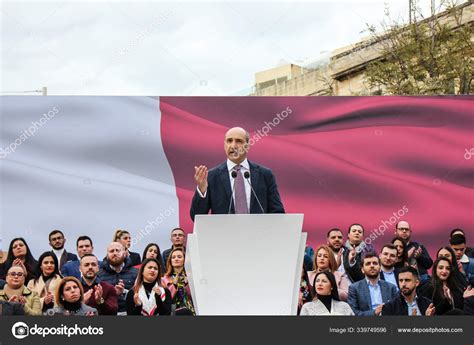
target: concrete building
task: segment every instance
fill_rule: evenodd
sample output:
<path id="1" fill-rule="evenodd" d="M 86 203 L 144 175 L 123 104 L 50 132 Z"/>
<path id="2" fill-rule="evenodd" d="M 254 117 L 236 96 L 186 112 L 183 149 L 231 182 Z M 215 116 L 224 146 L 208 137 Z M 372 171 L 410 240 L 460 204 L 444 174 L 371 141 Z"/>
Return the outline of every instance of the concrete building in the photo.
<path id="1" fill-rule="evenodd" d="M 381 58 L 381 40 L 377 41 L 367 38 L 355 44 L 340 48 L 333 51 L 327 64 L 318 68 L 308 68 L 291 64 L 286 65 L 256 73 L 253 96 L 290 96 L 335 95 L 345 96 L 374 94 L 377 90 L 369 90 L 364 81 L 365 77 L 364 72 L 370 62 Z M 474 23 L 474 5 L 471 0 L 459 6 L 463 12 L 461 24 Z M 446 18 L 446 13 L 439 13 L 440 21 L 446 23 L 454 28 L 456 24 L 452 19 Z"/>

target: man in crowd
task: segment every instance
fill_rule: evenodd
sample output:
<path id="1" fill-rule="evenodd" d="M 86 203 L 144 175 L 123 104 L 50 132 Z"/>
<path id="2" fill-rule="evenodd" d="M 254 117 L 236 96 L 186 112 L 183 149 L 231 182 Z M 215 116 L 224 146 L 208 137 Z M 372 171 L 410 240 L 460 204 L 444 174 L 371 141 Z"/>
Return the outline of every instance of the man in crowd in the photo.
<path id="1" fill-rule="evenodd" d="M 103 261 L 98 276 L 102 280 L 114 286 L 118 297 L 118 315 L 126 315 L 126 310 L 125 299 L 128 292 L 133 286 L 138 273 L 137 269 L 133 266 L 130 258 L 126 256 L 125 249 L 121 243 L 117 242 L 112 242 L 107 248 L 107 256 Z"/>
<path id="2" fill-rule="evenodd" d="M 171 248 L 164 251 L 163 251 L 162 255 L 164 262 L 166 268 L 168 257 L 171 252 L 174 248 L 180 247 L 185 248 L 185 244 L 186 240 L 185 233 L 183 229 L 179 227 L 175 228 L 171 231 L 171 240 L 172 246 Z"/>
<path id="3" fill-rule="evenodd" d="M 365 278 L 361 270 L 361 266 L 362 258 L 364 254 L 371 253 L 375 252 L 375 248 L 371 244 L 367 244 L 364 240 L 364 227 L 360 224 L 351 224 L 348 230 L 348 238 L 346 242 L 343 257 L 344 267 L 347 274 L 351 282 L 356 282 Z"/>
<path id="4" fill-rule="evenodd" d="M 457 228 L 458 229 L 453 229 L 450 234 L 450 239 L 455 235 L 464 235 L 462 236 L 466 237 L 464 230 Z M 468 247 L 466 246 L 465 254 L 470 258 L 474 258 L 474 248 L 472 247 Z"/>
<path id="5" fill-rule="evenodd" d="M 49 237 L 49 243 L 52 249 L 52 252 L 56 255 L 59 265 L 59 270 L 61 270 L 64 265 L 69 262 L 73 261 L 77 261 L 78 259 L 76 255 L 72 253 L 68 253 L 64 247 L 66 240 L 62 231 L 58 230 L 54 230 L 50 232 Z"/>
<path id="6" fill-rule="evenodd" d="M 326 240 L 328 245 L 331 249 L 333 253 L 337 263 L 338 267 L 338 271 L 345 272 L 343 261 L 343 254 L 346 249 L 343 245 L 343 234 L 341 230 L 337 228 L 332 228 L 334 229 L 329 230 L 327 234 Z"/>
<path id="7" fill-rule="evenodd" d="M 395 246 L 391 244 L 385 244 L 379 256 L 381 264 L 381 269 L 380 278 L 396 286 L 397 290 L 399 289 L 398 284 L 398 272 L 395 268 L 395 265 L 397 257 L 397 250 Z"/>
<path id="8" fill-rule="evenodd" d="M 472 284 L 474 283 L 474 259 L 469 258 L 465 253 L 466 249 L 466 239 L 464 235 L 460 234 L 456 234 L 451 237 L 450 242 L 451 247 L 455 253 L 460 272 L 464 274 L 469 282 Z"/>
<path id="9" fill-rule="evenodd" d="M 87 254 L 92 254 L 94 249 L 92 241 L 90 237 L 86 236 L 79 236 L 76 242 L 77 252 L 80 259 Z M 81 278 L 80 265 L 80 261 L 72 261 L 66 264 L 65 264 L 61 271 L 61 273 L 64 277 L 71 276 L 75 277 L 79 280 Z"/>
<path id="10" fill-rule="evenodd" d="M 96 256 L 92 254 L 86 254 L 81 257 L 80 264 L 80 269 L 82 276 L 81 281 L 84 291 L 84 302 L 91 307 L 97 309 L 99 315 L 116 315 L 118 310 L 118 297 L 114 286 L 104 281 L 101 281 L 97 276 L 99 269 L 99 262 Z"/>
<path id="11" fill-rule="evenodd" d="M 398 281 L 400 288 L 400 295 L 383 305 L 382 311 L 382 315 L 398 315 L 419 316 L 426 315 L 430 316 L 434 314 L 435 311 L 432 303 L 428 298 L 421 296 L 417 296 L 417 288 L 420 284 L 418 272 L 414 267 L 407 266 L 400 269 L 398 276 Z"/>
<path id="12" fill-rule="evenodd" d="M 285 213 L 275 178 L 271 170 L 247 160 L 247 155 L 249 148 L 250 135 L 245 129 L 238 127 L 233 127 L 226 132 L 224 140 L 224 147 L 227 157 L 227 161 L 208 171 L 206 166 L 195 167 L 195 180 L 197 187 L 192 202 L 190 213 L 192 220 L 198 214 L 206 214 L 210 212 L 216 214 L 223 214 L 232 213 L 238 214 L 257 213 Z M 250 184 L 252 185 L 254 192 L 252 192 Z"/>
<path id="13" fill-rule="evenodd" d="M 407 221 L 399 221 L 396 225 L 395 235 L 405 240 L 407 244 L 408 258 L 409 262 L 411 266 L 416 266 L 418 270 L 420 276 L 420 280 L 421 284 L 428 282 L 430 278 L 428 271 L 431 267 L 433 265 L 433 261 L 430 256 L 426 248 L 422 244 L 415 242 L 411 240 L 412 232 L 410 225 Z"/>
<path id="14" fill-rule="evenodd" d="M 380 279 L 380 258 L 374 253 L 366 253 L 362 259 L 362 268 L 361 270 L 365 278 L 349 286 L 348 302 L 356 316 L 361 315 L 367 316 L 374 315 L 380 315 L 383 307 L 385 303 L 393 299 L 398 295 L 396 287 L 392 284 Z"/>

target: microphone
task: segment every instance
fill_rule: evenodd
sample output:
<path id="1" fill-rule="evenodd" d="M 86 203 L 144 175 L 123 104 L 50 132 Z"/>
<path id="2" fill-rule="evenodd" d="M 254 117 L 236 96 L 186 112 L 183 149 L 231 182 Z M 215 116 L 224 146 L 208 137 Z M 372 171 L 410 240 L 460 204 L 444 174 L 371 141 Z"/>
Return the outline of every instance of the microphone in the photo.
<path id="1" fill-rule="evenodd" d="M 230 202 L 228 210 L 228 214 L 232 213 L 231 212 L 231 208 L 234 195 L 235 187 L 235 180 L 237 176 L 237 173 L 234 169 L 231 173 L 231 177 L 233 178 L 233 184 L 232 191 L 231 195 Z"/>
<path id="2" fill-rule="evenodd" d="M 265 212 L 261 204 L 259 199 L 254 190 L 250 181 L 250 173 L 247 171 L 244 172 L 244 177 L 247 181 L 249 184 L 251 188 L 251 190 L 257 201 L 260 208 L 262 212 L 262 213 L 266 213 Z"/>

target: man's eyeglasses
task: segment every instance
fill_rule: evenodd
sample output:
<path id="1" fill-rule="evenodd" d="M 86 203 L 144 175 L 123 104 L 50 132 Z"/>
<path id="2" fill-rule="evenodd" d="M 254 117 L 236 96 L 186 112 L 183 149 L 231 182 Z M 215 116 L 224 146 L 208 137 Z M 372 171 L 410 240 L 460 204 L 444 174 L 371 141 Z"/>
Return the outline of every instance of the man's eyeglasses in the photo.
<path id="1" fill-rule="evenodd" d="M 23 277 L 24 275 L 24 273 L 20 272 L 12 272 L 8 274 L 12 277 Z"/>
<path id="2" fill-rule="evenodd" d="M 396 229 L 400 231 L 407 232 L 411 230 L 408 228 L 398 228 Z"/>

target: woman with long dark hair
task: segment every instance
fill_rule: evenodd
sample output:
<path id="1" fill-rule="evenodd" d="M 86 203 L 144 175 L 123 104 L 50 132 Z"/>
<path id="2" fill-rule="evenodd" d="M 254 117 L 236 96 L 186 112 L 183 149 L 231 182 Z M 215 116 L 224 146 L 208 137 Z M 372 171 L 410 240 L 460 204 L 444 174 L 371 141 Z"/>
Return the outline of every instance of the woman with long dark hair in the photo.
<path id="1" fill-rule="evenodd" d="M 424 296 L 430 299 L 432 299 L 436 315 L 443 315 L 455 309 L 463 309 L 464 300 L 462 287 L 458 285 L 455 278 L 453 265 L 449 259 L 443 256 L 436 259 L 433 265 L 431 282 L 423 292 Z"/>
<path id="2" fill-rule="evenodd" d="M 155 243 L 149 243 L 145 248 L 143 252 L 142 259 L 143 261 L 148 258 L 152 258 L 157 260 L 159 262 L 160 266 L 160 272 L 164 272 L 165 270 L 165 266 L 159 245 Z M 142 264 L 141 264 L 134 266 L 135 268 L 140 269 L 140 268 Z"/>
<path id="3" fill-rule="evenodd" d="M 0 265 L 0 279 L 5 279 L 6 273 L 13 265 L 17 265 L 23 267 L 26 273 L 25 284 L 27 284 L 30 279 L 36 278 L 38 272 L 36 270 L 37 266 L 37 262 L 33 256 L 27 243 L 23 238 L 19 237 L 11 240 L 9 247 L 6 261 Z"/>
<path id="4" fill-rule="evenodd" d="M 184 266 L 185 260 L 185 253 L 183 248 L 179 247 L 172 249 L 168 257 L 167 264 L 167 270 L 162 280 L 163 285 L 170 290 L 172 298 L 172 314 L 181 315 L 194 315 L 195 313 L 191 293 Z"/>
<path id="5" fill-rule="evenodd" d="M 459 261 L 456 260 L 456 256 L 454 250 L 449 246 L 445 246 L 443 247 L 442 247 L 437 251 L 436 258 L 443 257 L 445 257 L 451 262 L 453 270 L 453 274 L 457 285 L 461 286 L 463 290 L 469 285 L 469 282 L 465 274 L 463 274 L 460 270 L 460 265 L 462 268 L 462 266 Z"/>
<path id="6" fill-rule="evenodd" d="M 170 291 L 162 286 L 161 281 L 162 272 L 160 269 L 159 261 L 154 258 L 146 258 L 143 262 L 137 275 L 134 287 L 127 294 L 126 301 L 127 315 L 142 315 L 146 316 L 165 315 L 171 315 L 171 295 Z"/>
<path id="7" fill-rule="evenodd" d="M 39 295 L 42 309 L 43 311 L 55 307 L 55 302 L 54 295 L 57 287 L 62 278 L 59 272 L 58 261 L 56 256 L 53 252 L 49 251 L 44 253 L 39 257 L 38 262 L 37 270 L 40 274 L 34 279 L 30 280 L 27 286 L 30 290 L 35 292 Z"/>
<path id="8" fill-rule="evenodd" d="M 402 238 L 400 237 L 396 237 L 391 240 L 391 244 L 392 244 L 396 247 L 397 251 L 397 257 L 396 262 L 394 266 L 397 270 L 408 265 L 408 253 L 406 241 Z"/>
<path id="9" fill-rule="evenodd" d="M 321 271 L 316 274 L 312 285 L 313 287 L 313 292 L 314 300 L 303 305 L 300 315 L 306 316 L 317 315 L 355 315 L 347 302 L 340 301 L 336 280 L 334 274 L 329 271 Z"/>

